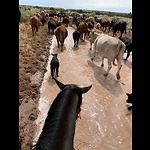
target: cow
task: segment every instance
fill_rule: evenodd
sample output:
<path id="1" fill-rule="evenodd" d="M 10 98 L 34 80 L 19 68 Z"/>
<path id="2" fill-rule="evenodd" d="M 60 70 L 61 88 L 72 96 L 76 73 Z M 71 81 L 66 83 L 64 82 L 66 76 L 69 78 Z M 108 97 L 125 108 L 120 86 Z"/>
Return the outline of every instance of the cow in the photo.
<path id="1" fill-rule="evenodd" d="M 68 31 L 66 25 L 64 24 L 62 24 L 54 30 L 54 34 L 56 37 L 58 48 L 60 47 L 59 43 L 61 43 L 61 51 L 63 51 L 63 48 L 64 42 L 68 35 Z"/>
<path id="2" fill-rule="evenodd" d="M 108 31 L 109 32 L 112 27 L 113 32 L 113 36 L 115 36 L 116 32 L 119 31 L 121 32 L 120 37 L 122 37 L 122 35 L 125 31 L 126 34 L 126 29 L 127 23 L 124 21 L 122 21 L 118 19 L 115 18 L 113 19 L 112 20 L 110 23 Z"/>
<path id="3" fill-rule="evenodd" d="M 69 24 L 69 17 L 65 16 L 63 19 L 62 23 L 65 24 L 66 24 L 67 28 Z"/>
<path id="4" fill-rule="evenodd" d="M 43 17 L 42 16 L 41 21 L 41 22 L 44 27 L 45 22 L 46 24 L 46 19 Z"/>
<path id="5" fill-rule="evenodd" d="M 125 43 L 126 47 L 125 52 L 127 52 L 127 55 L 125 59 L 123 60 L 127 61 L 127 60 L 130 55 L 131 50 L 132 52 L 132 39 L 125 37 L 119 37 L 119 39 Z"/>
<path id="6" fill-rule="evenodd" d="M 80 34 L 80 39 L 83 41 L 85 41 L 85 38 L 88 33 L 88 26 L 86 22 L 80 22 L 77 29 L 79 30 Z"/>
<path id="7" fill-rule="evenodd" d="M 103 30 L 105 33 L 107 29 L 110 25 L 110 20 L 105 20 L 101 19 L 100 25 L 101 23 L 101 28 L 103 28 Z"/>
<path id="8" fill-rule="evenodd" d="M 74 48 L 77 47 L 78 47 L 78 43 L 80 38 L 80 32 L 77 30 L 75 30 L 72 35 L 73 36 L 74 44 Z"/>
<path id="9" fill-rule="evenodd" d="M 57 27 L 55 22 L 53 21 L 48 21 L 48 28 L 49 34 L 52 29 L 52 34 L 54 34 L 54 31 L 56 28 Z"/>
<path id="10" fill-rule="evenodd" d="M 132 95 L 132 93 L 126 93 L 127 97 L 128 97 L 126 101 L 128 103 L 132 104 L 133 100 Z M 128 110 L 131 111 L 132 109 L 132 105 L 128 107 Z"/>
<path id="11" fill-rule="evenodd" d="M 51 54 L 52 56 L 52 58 L 50 62 L 51 76 L 54 80 L 54 72 L 55 74 L 55 71 L 58 78 L 59 66 L 59 61 L 57 57 L 58 54 Z"/>
<path id="12" fill-rule="evenodd" d="M 35 29 L 37 33 L 39 29 L 42 24 L 41 23 L 38 17 L 37 16 L 33 16 L 31 17 L 30 18 L 30 23 L 32 30 L 32 35 L 34 35 Z"/>
<path id="13" fill-rule="evenodd" d="M 105 66 L 104 65 L 104 59 L 105 57 L 108 61 L 108 68 L 106 73 L 103 74 L 106 76 L 107 76 L 109 72 L 112 67 L 112 61 L 113 63 L 114 59 L 117 59 L 118 67 L 117 74 L 116 72 L 116 77 L 119 81 L 120 77 L 121 79 L 120 75 L 120 71 L 122 66 L 122 62 L 123 56 L 125 49 L 126 45 L 120 40 L 119 39 L 108 35 L 103 33 L 98 33 L 94 30 L 93 29 L 90 33 L 89 38 L 90 42 L 93 43 L 93 55 L 91 59 L 92 62 L 94 58 L 96 54 L 96 53 L 100 55 L 102 59 L 101 67 Z"/>

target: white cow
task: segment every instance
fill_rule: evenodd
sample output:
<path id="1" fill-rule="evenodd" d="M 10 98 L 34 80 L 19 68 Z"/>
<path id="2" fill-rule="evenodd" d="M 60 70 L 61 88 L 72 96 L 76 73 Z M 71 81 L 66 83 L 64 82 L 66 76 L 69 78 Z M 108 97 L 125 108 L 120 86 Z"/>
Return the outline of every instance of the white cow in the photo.
<path id="1" fill-rule="evenodd" d="M 110 36 L 106 34 L 101 33 L 97 33 L 94 29 L 94 32 L 93 29 L 90 33 L 89 37 L 90 42 L 93 43 L 93 52 L 92 50 L 93 57 L 91 59 L 92 62 L 94 57 L 95 57 L 96 53 L 100 55 L 102 58 L 102 62 L 101 67 L 105 66 L 104 65 L 104 58 L 108 59 L 108 67 L 107 72 L 103 75 L 107 76 L 109 72 L 112 67 L 112 61 L 113 63 L 115 59 L 117 59 L 118 69 L 116 74 L 116 78 L 119 79 L 120 79 L 120 72 L 122 65 L 122 61 L 124 53 L 126 47 L 124 43 L 120 40 L 117 38 Z"/>

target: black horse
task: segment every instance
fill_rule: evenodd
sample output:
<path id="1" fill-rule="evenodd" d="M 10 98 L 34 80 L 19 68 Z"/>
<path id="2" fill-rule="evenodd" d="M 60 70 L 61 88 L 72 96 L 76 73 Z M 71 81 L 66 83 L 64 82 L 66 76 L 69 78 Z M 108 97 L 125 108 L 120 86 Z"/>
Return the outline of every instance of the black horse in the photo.
<path id="1" fill-rule="evenodd" d="M 77 85 L 73 84 L 67 84 L 65 85 L 59 81 L 54 78 L 58 86 L 61 90 L 61 91 L 54 100 L 50 108 L 46 119 L 40 136 L 35 146 L 34 147 L 35 150 L 74 150 L 74 139 L 75 131 L 76 121 L 81 110 L 82 98 L 82 94 L 86 93 L 87 92 L 91 89 L 92 85 L 85 87 L 78 87 Z"/>

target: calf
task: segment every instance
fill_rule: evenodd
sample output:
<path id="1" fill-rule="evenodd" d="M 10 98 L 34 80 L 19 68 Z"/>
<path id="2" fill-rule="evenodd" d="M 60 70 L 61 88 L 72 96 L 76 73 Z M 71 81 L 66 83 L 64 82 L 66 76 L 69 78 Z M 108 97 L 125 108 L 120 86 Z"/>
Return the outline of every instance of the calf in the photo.
<path id="1" fill-rule="evenodd" d="M 133 101 L 132 98 L 132 93 L 130 94 L 131 93 L 127 93 L 125 94 L 129 97 L 128 98 L 126 101 L 127 103 L 131 103 L 131 105 Z M 132 106 L 129 106 L 128 109 L 129 111 L 132 110 Z"/>
<path id="2" fill-rule="evenodd" d="M 74 31 L 72 36 L 73 36 L 74 43 L 74 47 L 78 47 L 78 43 L 80 38 L 80 32 L 77 30 Z"/>
<path id="3" fill-rule="evenodd" d="M 56 70 L 56 74 L 58 78 L 59 66 L 59 61 L 57 57 L 58 54 L 50 54 L 53 56 L 50 62 L 51 76 L 53 78 L 54 78 L 54 74 Z"/>
<path id="4" fill-rule="evenodd" d="M 126 61 L 130 55 L 130 53 L 132 50 L 132 39 L 130 39 L 126 37 L 119 37 L 119 39 L 125 43 L 126 47 L 125 52 L 127 51 L 127 55 L 125 59 L 124 60 Z"/>

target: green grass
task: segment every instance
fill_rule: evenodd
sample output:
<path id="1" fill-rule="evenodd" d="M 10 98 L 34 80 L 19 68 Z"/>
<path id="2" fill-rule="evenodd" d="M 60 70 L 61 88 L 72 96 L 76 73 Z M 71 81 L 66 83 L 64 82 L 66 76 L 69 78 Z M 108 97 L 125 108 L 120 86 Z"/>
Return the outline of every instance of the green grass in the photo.
<path id="1" fill-rule="evenodd" d="M 40 10 L 36 8 L 31 8 L 31 10 L 26 10 L 25 12 L 25 9 L 20 9 L 21 13 L 21 22 L 24 22 L 25 23 L 29 21 L 30 17 L 36 14 L 38 14 L 36 13 L 40 11 Z"/>

